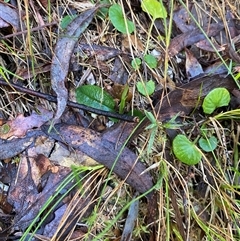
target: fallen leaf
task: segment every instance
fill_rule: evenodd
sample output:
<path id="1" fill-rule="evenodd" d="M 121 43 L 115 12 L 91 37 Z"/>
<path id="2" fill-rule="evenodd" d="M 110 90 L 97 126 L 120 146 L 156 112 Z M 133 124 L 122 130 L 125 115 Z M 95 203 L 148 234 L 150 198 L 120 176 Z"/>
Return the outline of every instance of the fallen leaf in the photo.
<path id="1" fill-rule="evenodd" d="M 15 32 L 19 30 L 20 30 L 20 25 L 18 12 L 15 8 L 11 7 L 9 6 L 11 5 L 1 2 L 0 3 L 0 19 L 6 23 L 7 25 L 3 26 L 5 27 L 11 25 L 13 28 Z"/>
<path id="2" fill-rule="evenodd" d="M 79 53 L 79 51 L 82 56 L 83 52 L 87 57 L 93 57 L 97 59 L 97 60 L 104 61 L 117 56 L 121 55 L 123 52 L 120 50 L 115 48 L 93 44 L 85 44 L 81 43 L 74 49 L 74 53 Z"/>
<path id="3" fill-rule="evenodd" d="M 177 36 L 171 40 L 169 47 L 169 56 L 171 57 L 177 54 L 185 47 L 190 46 L 204 39 L 205 39 L 205 35 L 203 34 L 201 30 L 196 28 L 196 29 L 189 31 L 186 32 Z M 203 30 L 209 38 L 210 37 L 217 35 L 222 29 L 223 31 L 224 25 L 221 23 L 213 23 L 215 24 L 211 24 L 207 27 L 203 27 Z"/>
<path id="4" fill-rule="evenodd" d="M 59 186 L 66 177 L 70 174 L 71 170 L 70 168 L 58 167 L 58 171 L 54 173 L 45 168 L 50 164 L 47 158 L 42 156 L 40 166 L 36 166 L 36 161 L 32 158 L 22 155 L 18 172 L 17 179 L 11 181 L 10 188 L 7 200 L 14 208 L 15 216 L 12 225 L 12 230 L 20 230 L 23 232 L 29 227 L 40 211 L 44 206 L 46 202 L 51 196 L 55 195 Z M 65 238 L 69 233 L 70 229 L 74 227 L 79 219 L 79 215 L 89 215 L 91 211 L 92 206 L 88 204 L 96 194 L 96 192 L 89 194 L 89 192 L 83 189 L 84 194 L 80 196 L 70 204 L 72 198 L 76 191 L 72 189 L 74 182 L 71 182 L 65 185 L 65 190 L 73 190 L 68 194 L 64 193 L 65 197 L 56 205 L 46 219 L 42 220 L 41 225 L 38 230 L 38 234 L 43 235 L 50 238 L 57 233 L 60 240 L 66 240 Z M 61 195 L 59 194 L 48 207 L 47 212 L 58 201 Z M 46 178 L 44 186 L 39 191 L 38 184 L 43 182 L 43 178 Z M 68 212 L 68 218 L 63 219 L 63 217 L 70 208 L 72 209 L 69 215 Z M 63 226 L 63 230 L 59 230 L 59 226 Z M 83 181 L 84 188 L 87 185 Z M 43 213 L 42 216 L 43 218 L 46 213 Z M 43 166 L 43 170 L 39 170 L 42 168 Z"/>
<path id="5" fill-rule="evenodd" d="M 114 82 L 120 84 L 125 85 L 127 83 L 128 77 L 128 73 L 125 68 L 122 62 L 119 58 L 116 58 L 114 62 L 114 66 L 112 72 L 111 70 L 111 74 L 107 77 L 110 79 Z"/>
<path id="6" fill-rule="evenodd" d="M 187 10 L 182 6 L 179 7 L 179 8 L 175 10 L 173 14 L 173 18 L 174 22 L 178 28 L 179 29 L 180 29 L 182 33 L 183 33 L 194 30 L 197 27 L 194 25 L 188 23 L 192 20 L 191 19 Z M 191 3 L 190 5 L 189 3 L 189 9 L 193 8 L 192 7 Z"/>
<path id="7" fill-rule="evenodd" d="M 91 22 L 96 12 L 99 8 L 99 6 L 93 8 L 82 13 L 77 17 L 69 24 L 63 37 L 60 37 L 56 45 L 52 61 L 51 72 L 51 82 L 52 88 L 55 92 L 57 96 L 57 110 L 54 118 L 55 120 L 59 119 L 62 115 L 64 111 L 67 104 L 68 92 L 65 86 L 65 81 L 68 73 L 70 61 L 74 48 L 79 38 Z"/>
<path id="8" fill-rule="evenodd" d="M 195 44 L 198 48 L 206 51 L 212 52 L 216 52 L 216 50 L 219 51 L 224 51 L 225 49 L 225 47 L 215 42 L 213 42 L 210 44 L 208 40 L 204 39 L 205 40 L 202 40 Z"/>
<path id="9" fill-rule="evenodd" d="M 191 51 L 186 48 L 185 50 L 186 56 L 186 64 L 185 62 L 187 76 L 190 78 L 193 78 L 203 73 L 203 70 L 201 65 L 195 57 Z"/>
<path id="10" fill-rule="evenodd" d="M 17 70 L 16 71 L 15 75 L 13 79 L 13 82 L 15 82 L 20 78 L 25 79 L 29 79 L 37 75 L 37 74 L 49 72 L 51 67 L 51 65 L 49 64 L 45 64 L 43 65 L 38 67 L 37 65 L 34 69 L 34 70 L 22 68 L 22 66 L 19 66 Z"/>
<path id="11" fill-rule="evenodd" d="M 26 117 L 25 117 L 21 114 L 14 119 L 15 120 L 8 121 L 5 125 L 9 125 L 9 129 L 8 131 L 0 132 L 0 138 L 5 139 L 7 139 L 13 136 L 16 137 L 23 137 L 26 133 L 29 130 L 35 127 L 39 127 L 53 117 L 53 113 L 41 107 L 37 107 L 40 113 L 38 113 L 34 111 L 33 112 L 30 116 Z"/>

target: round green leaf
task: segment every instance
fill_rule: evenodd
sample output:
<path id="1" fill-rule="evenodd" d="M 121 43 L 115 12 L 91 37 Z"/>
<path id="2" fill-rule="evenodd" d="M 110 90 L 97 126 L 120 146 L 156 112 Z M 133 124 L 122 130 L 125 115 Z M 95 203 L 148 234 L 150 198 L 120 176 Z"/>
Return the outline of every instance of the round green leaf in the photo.
<path id="1" fill-rule="evenodd" d="M 201 137 L 199 140 L 199 146 L 206 152 L 210 152 L 214 150 L 217 146 L 217 138 L 214 136 L 209 137 L 211 138 L 206 139 Z"/>
<path id="2" fill-rule="evenodd" d="M 131 64 L 134 69 L 134 70 L 138 70 L 141 64 L 141 59 L 139 58 L 134 58 L 131 62 Z"/>
<path id="3" fill-rule="evenodd" d="M 152 19 L 161 18 L 165 18 L 167 17 L 167 13 L 165 8 L 163 4 L 156 0 L 143 0 L 141 6 L 142 10 L 147 13 L 151 15 L 154 18 Z"/>
<path id="4" fill-rule="evenodd" d="M 107 111 L 114 111 L 115 103 L 115 102 L 112 96 L 108 94 L 108 93 L 98 86 L 90 85 L 85 85 L 78 87 L 76 90 L 76 99 L 79 104 L 83 104 L 90 107 Z"/>
<path id="5" fill-rule="evenodd" d="M 195 145 L 195 144 L 188 140 L 186 136 L 182 135 L 178 135 L 174 138 L 173 143 L 173 151 L 176 157 L 182 162 L 188 165 L 194 165 L 200 162 L 202 156 L 201 154 Z"/>
<path id="6" fill-rule="evenodd" d="M 150 95 L 154 92 L 155 88 L 155 82 L 152 80 L 150 80 L 146 82 L 137 82 L 137 89 L 142 95 L 146 96 Z"/>
<path id="7" fill-rule="evenodd" d="M 6 123 L 7 124 L 3 124 L 0 128 L 0 134 L 7 134 L 10 130 L 11 129 L 10 125 Z"/>
<path id="8" fill-rule="evenodd" d="M 135 26 L 134 23 L 128 20 L 126 20 L 126 25 L 125 22 L 124 17 L 121 6 L 117 4 L 113 4 L 109 9 L 109 17 L 113 25 L 119 32 L 126 33 L 131 33 L 135 30 Z"/>
<path id="9" fill-rule="evenodd" d="M 208 93 L 209 94 L 205 97 L 202 105 L 204 113 L 209 114 L 211 114 L 216 108 L 229 105 L 230 100 L 230 96 L 229 91 L 225 88 L 216 88 L 214 89 Z"/>
<path id="10" fill-rule="evenodd" d="M 144 56 L 144 60 L 150 68 L 156 68 L 157 66 L 157 61 L 156 57 L 155 57 L 152 55 L 148 54 Z"/>

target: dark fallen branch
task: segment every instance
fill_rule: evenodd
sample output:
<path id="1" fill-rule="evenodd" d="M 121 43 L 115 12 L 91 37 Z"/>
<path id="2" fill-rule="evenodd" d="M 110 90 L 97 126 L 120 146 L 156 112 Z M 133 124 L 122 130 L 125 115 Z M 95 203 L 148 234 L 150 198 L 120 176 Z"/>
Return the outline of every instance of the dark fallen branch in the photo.
<path id="1" fill-rule="evenodd" d="M 130 122 L 137 122 L 139 121 L 138 117 L 131 116 L 124 114 L 120 114 L 107 111 L 100 110 L 95 108 L 89 107 L 85 105 L 79 104 L 71 101 L 67 101 L 67 106 L 75 108 L 101 115 L 114 118 L 125 121 Z M 57 98 L 54 96 L 36 91 L 26 88 L 10 82 L 6 82 L 6 81 L 0 78 L 0 85 L 7 86 L 16 90 L 20 92 L 28 94 L 34 96 L 44 99 L 48 100 L 50 102 L 57 102 Z"/>

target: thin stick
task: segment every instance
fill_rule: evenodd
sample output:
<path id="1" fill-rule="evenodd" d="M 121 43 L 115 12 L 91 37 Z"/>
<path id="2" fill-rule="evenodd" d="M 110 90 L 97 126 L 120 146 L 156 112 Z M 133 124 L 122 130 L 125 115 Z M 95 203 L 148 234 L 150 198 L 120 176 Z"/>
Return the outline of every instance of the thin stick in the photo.
<path id="1" fill-rule="evenodd" d="M 29 30 L 24 30 L 19 32 L 18 32 L 4 36 L 2 36 L 1 35 L 0 40 L 4 39 L 8 39 L 8 38 L 16 36 L 27 33 L 28 31 Z M 54 22 L 50 23 L 36 27 L 32 28 L 31 31 L 37 31 L 49 26 L 56 25 L 57 23 L 58 22 Z"/>
<path id="2" fill-rule="evenodd" d="M 139 118 L 137 117 L 131 116 L 124 114 L 120 114 L 107 111 L 100 110 L 95 108 L 89 107 L 85 105 L 76 103 L 71 101 L 67 101 L 67 105 L 74 108 L 80 109 L 94 113 L 114 118 L 125 121 L 130 122 L 139 122 Z M 10 82 L 6 82 L 6 81 L 0 78 L 0 85 L 7 86 L 11 88 L 13 88 L 20 92 L 28 94 L 34 96 L 44 99 L 48 100 L 50 102 L 57 102 L 57 98 L 54 96 L 40 92 L 29 89 Z"/>

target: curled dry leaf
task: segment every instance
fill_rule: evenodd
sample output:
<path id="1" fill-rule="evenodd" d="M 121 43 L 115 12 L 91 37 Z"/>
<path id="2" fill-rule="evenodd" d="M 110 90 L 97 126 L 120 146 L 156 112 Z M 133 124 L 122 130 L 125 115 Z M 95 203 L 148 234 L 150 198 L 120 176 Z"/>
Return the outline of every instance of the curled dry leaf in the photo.
<path id="1" fill-rule="evenodd" d="M 60 37 L 56 45 L 52 61 L 51 72 L 51 81 L 52 89 L 56 92 L 57 98 L 57 111 L 54 118 L 55 120 L 59 119 L 64 111 L 67 104 L 68 94 L 67 90 L 65 86 L 65 81 L 68 73 L 70 61 L 74 48 L 80 36 L 87 27 L 91 22 L 95 14 L 99 7 L 95 7 L 86 11 L 81 14 L 70 23 L 63 37 Z"/>
<path id="2" fill-rule="evenodd" d="M 138 158 L 131 150 L 126 147 L 121 150 L 121 146 L 116 148 L 114 143 L 104 138 L 101 134 L 90 129 L 83 128 L 79 126 L 76 126 L 64 124 L 56 124 L 54 128 L 48 133 L 49 126 L 42 126 L 42 130 L 56 140 L 63 142 L 74 148 L 83 152 L 98 162 L 104 165 L 109 169 L 113 168 L 113 172 L 117 174 L 121 178 L 134 188 L 139 192 L 143 193 L 150 189 L 153 185 L 151 176 L 148 172 L 142 173 L 147 169 L 142 162 L 136 161 Z M 113 166 L 114 162 L 117 158 L 116 164 Z"/>

